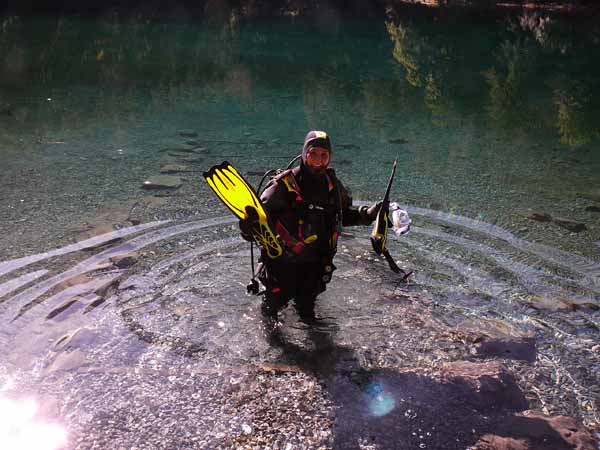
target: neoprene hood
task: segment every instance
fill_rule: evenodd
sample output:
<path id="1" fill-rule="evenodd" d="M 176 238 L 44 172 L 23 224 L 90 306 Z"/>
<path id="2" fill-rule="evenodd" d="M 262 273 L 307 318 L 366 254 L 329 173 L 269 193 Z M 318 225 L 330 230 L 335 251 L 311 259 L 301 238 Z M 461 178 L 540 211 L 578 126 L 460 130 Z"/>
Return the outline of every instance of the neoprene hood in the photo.
<path id="1" fill-rule="evenodd" d="M 323 131 L 312 130 L 308 132 L 305 138 L 301 157 L 303 163 L 306 163 L 307 154 L 310 149 L 314 147 L 318 147 L 326 149 L 331 153 L 331 144 L 330 139 L 327 133 Z"/>

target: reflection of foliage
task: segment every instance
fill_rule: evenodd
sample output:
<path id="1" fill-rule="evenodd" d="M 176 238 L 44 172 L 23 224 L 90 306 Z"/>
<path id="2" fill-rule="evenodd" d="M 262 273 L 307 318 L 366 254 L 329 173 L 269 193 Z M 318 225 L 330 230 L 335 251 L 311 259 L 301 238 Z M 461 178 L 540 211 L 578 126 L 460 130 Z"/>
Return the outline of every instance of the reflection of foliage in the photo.
<path id="1" fill-rule="evenodd" d="M 444 42 L 431 42 L 426 38 L 418 35 L 409 26 L 401 24 L 396 25 L 391 22 L 386 22 L 386 28 L 391 39 L 394 44 L 393 57 L 406 71 L 406 80 L 412 86 L 418 88 L 424 87 L 424 98 L 425 106 L 430 110 L 434 117 L 434 121 L 441 125 L 441 117 L 448 112 L 450 101 L 447 91 L 447 75 L 450 70 L 449 63 L 449 52 Z"/>
<path id="2" fill-rule="evenodd" d="M 240 43 L 236 18 L 222 24 L 210 25 L 200 28 L 193 25 L 149 24 L 144 21 L 127 22 L 113 14 L 96 19 L 64 18 L 48 19 L 8 20 L 0 21 L 0 62 L 0 103 L 12 104 L 13 108 L 3 115 L 0 104 L 0 119 L 7 117 L 19 126 L 27 124 L 41 134 L 53 129 L 57 133 L 75 128 L 83 129 L 88 124 L 100 120 L 110 121 L 117 127 L 145 110 L 162 110 L 177 102 L 192 96 L 198 102 L 200 95 L 209 95 L 215 91 L 247 98 L 252 87 L 250 76 L 239 63 Z M 22 102 L 24 90 L 28 96 L 44 99 L 52 96 L 52 101 L 36 102 Z M 202 94 L 192 88 L 197 86 L 208 87 Z M 93 95 L 85 89 L 94 86 Z M 222 89 L 231 84 L 235 89 Z M 80 101 L 87 97 L 87 102 Z"/>
<path id="3" fill-rule="evenodd" d="M 404 67 L 407 73 L 406 76 L 407 81 L 414 87 L 418 87 L 422 85 L 421 78 L 419 74 L 419 68 L 417 64 L 417 59 L 421 48 L 417 44 L 415 37 L 410 35 L 409 29 L 401 24 L 397 25 L 391 22 L 386 22 L 386 27 L 389 34 L 390 38 L 394 44 L 393 57 L 398 62 Z"/>
<path id="4" fill-rule="evenodd" d="M 439 117 L 445 113 L 447 109 L 441 89 L 439 83 L 433 75 L 429 73 L 426 78 L 425 93 L 425 103 L 429 110 L 433 113 L 435 117 Z"/>
<path id="5" fill-rule="evenodd" d="M 597 119 L 597 115 L 593 114 L 590 98 L 581 88 L 576 88 L 573 93 L 569 94 L 565 92 L 555 91 L 555 102 L 558 108 L 557 125 L 561 143 L 569 146 L 576 147 L 583 145 L 591 141 L 595 134 L 597 137 L 600 133 L 600 128 L 594 123 Z"/>
<path id="6" fill-rule="evenodd" d="M 530 12 L 525 10 L 519 18 L 519 22 L 520 26 L 523 30 L 531 32 L 535 39 L 540 45 L 544 46 L 548 43 L 549 39 L 550 26 L 552 25 L 552 21 L 549 17 L 545 17 L 536 12 Z"/>
<path id="7" fill-rule="evenodd" d="M 524 11 L 519 18 L 518 22 L 520 30 L 531 34 L 537 43 L 544 49 L 558 51 L 563 55 L 574 45 L 572 33 L 560 33 L 558 25 L 556 21 L 547 16 L 543 16 L 537 12 Z"/>
<path id="8" fill-rule="evenodd" d="M 490 89 L 489 94 L 489 103 L 487 107 L 488 113 L 494 121 L 505 124 L 513 120 L 520 120 L 514 113 L 520 109 L 521 105 L 520 93 L 526 57 L 526 51 L 520 40 L 514 43 L 506 41 L 501 45 L 501 53 L 499 59 L 499 65 L 504 66 L 505 71 L 501 72 L 495 68 L 491 68 L 484 73 L 485 77 Z"/>

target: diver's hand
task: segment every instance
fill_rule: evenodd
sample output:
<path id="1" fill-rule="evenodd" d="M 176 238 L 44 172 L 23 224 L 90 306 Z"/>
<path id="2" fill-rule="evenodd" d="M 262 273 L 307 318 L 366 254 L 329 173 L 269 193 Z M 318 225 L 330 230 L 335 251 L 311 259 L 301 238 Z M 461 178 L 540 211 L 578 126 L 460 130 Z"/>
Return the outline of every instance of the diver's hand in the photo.
<path id="1" fill-rule="evenodd" d="M 382 204 L 382 201 L 379 201 L 367 208 L 366 213 L 367 217 L 372 221 L 376 219 L 378 213 L 381 208 Z"/>
<path id="2" fill-rule="evenodd" d="M 245 212 L 246 210 L 247 217 L 239 220 L 239 226 L 242 238 L 250 242 L 254 241 L 252 230 L 257 226 L 259 219 L 256 209 L 250 206 L 246 206 Z"/>

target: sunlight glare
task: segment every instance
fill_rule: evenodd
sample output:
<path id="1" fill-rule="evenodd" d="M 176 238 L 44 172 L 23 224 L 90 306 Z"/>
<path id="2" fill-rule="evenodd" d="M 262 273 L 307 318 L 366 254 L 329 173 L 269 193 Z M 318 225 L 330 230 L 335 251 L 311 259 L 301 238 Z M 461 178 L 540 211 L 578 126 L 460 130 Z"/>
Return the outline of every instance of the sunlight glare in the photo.
<path id="1" fill-rule="evenodd" d="M 382 383 L 375 382 L 369 384 L 366 388 L 364 393 L 370 413 L 375 416 L 380 417 L 388 414 L 395 408 L 396 402 L 392 394 L 388 391 L 387 391 Z"/>
<path id="2" fill-rule="evenodd" d="M 67 440 L 67 434 L 65 429 L 58 424 L 46 423 L 37 418 L 38 404 L 32 399 L 27 399 L 20 401 L 16 401 L 9 399 L 0 397 L 0 441 L 5 448 L 24 450 L 58 450 L 66 444 Z"/>

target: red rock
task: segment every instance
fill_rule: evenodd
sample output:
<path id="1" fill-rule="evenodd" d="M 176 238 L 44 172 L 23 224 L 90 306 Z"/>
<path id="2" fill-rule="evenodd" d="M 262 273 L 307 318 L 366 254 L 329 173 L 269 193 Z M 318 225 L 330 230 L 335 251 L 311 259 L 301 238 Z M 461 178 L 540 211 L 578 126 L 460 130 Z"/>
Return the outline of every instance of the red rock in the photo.
<path id="1" fill-rule="evenodd" d="M 537 411 L 527 411 L 508 417 L 502 422 L 498 424 L 495 434 L 486 434 L 473 446 L 471 450 L 596 450 L 595 440 L 591 432 L 586 429 L 573 418 L 564 416 L 547 417 Z"/>
<path id="2" fill-rule="evenodd" d="M 532 338 L 504 338 L 502 339 L 485 339 L 476 346 L 477 352 L 477 356 L 485 358 L 489 358 L 493 357 L 518 360 L 522 360 L 532 362 L 536 361 L 536 353 L 535 340 Z"/>
<path id="3" fill-rule="evenodd" d="M 465 390 L 465 399 L 469 392 L 477 392 L 477 397 L 470 396 L 475 408 L 482 410 L 498 409 L 520 411 L 528 407 L 527 401 L 512 377 L 500 362 L 494 361 L 479 363 L 464 361 L 459 361 L 443 364 L 443 378 L 449 383 L 455 384 L 455 388 Z"/>

